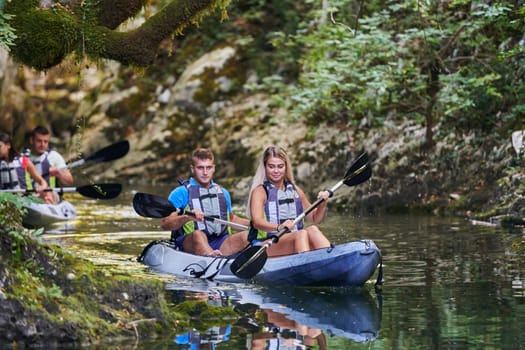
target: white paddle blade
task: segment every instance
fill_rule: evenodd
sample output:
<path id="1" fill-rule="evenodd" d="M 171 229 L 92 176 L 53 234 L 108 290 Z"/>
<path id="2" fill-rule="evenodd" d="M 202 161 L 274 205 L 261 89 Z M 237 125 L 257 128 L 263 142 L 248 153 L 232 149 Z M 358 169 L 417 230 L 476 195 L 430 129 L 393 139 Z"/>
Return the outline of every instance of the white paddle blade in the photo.
<path id="1" fill-rule="evenodd" d="M 518 157 L 520 156 L 521 150 L 523 147 L 523 139 L 525 132 L 525 130 L 519 130 L 521 131 L 516 131 L 512 133 L 512 143 L 514 150 L 515 150 Z"/>

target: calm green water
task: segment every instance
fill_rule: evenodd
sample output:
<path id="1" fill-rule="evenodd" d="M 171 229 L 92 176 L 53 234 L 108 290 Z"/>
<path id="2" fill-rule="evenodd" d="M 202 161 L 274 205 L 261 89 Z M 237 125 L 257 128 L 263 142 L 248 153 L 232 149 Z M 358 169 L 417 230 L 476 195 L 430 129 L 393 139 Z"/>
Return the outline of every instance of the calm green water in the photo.
<path id="1" fill-rule="evenodd" d="M 383 274 L 384 284 L 380 293 L 373 290 L 376 275 L 365 288 L 357 290 L 338 288 L 273 288 L 251 285 L 230 285 L 161 276 L 166 282 L 168 296 L 175 302 L 189 298 L 207 299 L 211 303 L 235 308 L 241 316 L 240 320 L 221 328 L 215 327 L 206 334 L 180 334 L 153 344 L 137 341 L 120 347 L 133 349 L 371 349 L 525 349 L 525 299 L 525 270 L 511 249 L 512 243 L 525 237 L 522 229 L 510 230 L 472 225 L 464 219 L 411 216 L 388 216 L 366 217 L 338 216 L 331 213 L 321 227 L 335 244 L 365 238 L 374 240 L 383 253 Z M 159 229 L 159 221 L 137 217 L 131 205 L 133 192 L 126 190 L 118 199 L 106 202 L 88 200 L 72 195 L 66 197 L 76 204 L 79 216 L 77 220 L 55 228 L 44 235 L 44 239 L 60 244 L 102 265 L 116 265 L 143 273 L 151 273 L 133 260 L 151 240 L 169 237 L 169 233 Z M 140 189 L 146 192 L 161 194 L 159 189 Z"/>

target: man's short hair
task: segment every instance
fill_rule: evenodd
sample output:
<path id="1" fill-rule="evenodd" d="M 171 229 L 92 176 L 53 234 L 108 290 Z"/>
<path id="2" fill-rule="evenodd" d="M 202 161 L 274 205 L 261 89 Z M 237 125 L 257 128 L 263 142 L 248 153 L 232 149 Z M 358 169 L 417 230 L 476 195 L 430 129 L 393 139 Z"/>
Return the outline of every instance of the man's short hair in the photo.
<path id="1" fill-rule="evenodd" d="M 214 159 L 214 155 L 213 153 L 210 149 L 204 148 L 197 148 L 192 154 L 192 162 L 195 162 L 195 160 L 211 160 L 213 163 Z"/>
<path id="2" fill-rule="evenodd" d="M 45 127 L 40 125 L 38 126 L 37 126 L 32 130 L 31 135 L 33 138 L 36 134 L 45 135 L 49 135 L 50 133 L 49 129 L 48 129 Z"/>

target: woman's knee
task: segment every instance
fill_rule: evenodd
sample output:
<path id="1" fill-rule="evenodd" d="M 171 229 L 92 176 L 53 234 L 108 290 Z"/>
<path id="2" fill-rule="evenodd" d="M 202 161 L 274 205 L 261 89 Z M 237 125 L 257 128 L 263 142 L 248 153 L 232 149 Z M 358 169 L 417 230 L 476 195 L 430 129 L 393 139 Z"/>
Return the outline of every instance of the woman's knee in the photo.
<path id="1" fill-rule="evenodd" d="M 290 234 L 296 239 L 302 240 L 308 237 L 308 231 L 304 229 L 302 229 L 300 230 L 294 231 L 294 232 Z"/>
<path id="2" fill-rule="evenodd" d="M 317 226 L 313 225 L 305 229 L 306 231 L 309 235 L 314 234 L 321 234 L 321 232 L 319 228 Z"/>
<path id="3" fill-rule="evenodd" d="M 294 231 L 295 236 L 294 238 L 296 250 L 296 252 L 302 252 L 310 250 L 308 232 L 305 230 L 300 230 L 295 232 Z"/>

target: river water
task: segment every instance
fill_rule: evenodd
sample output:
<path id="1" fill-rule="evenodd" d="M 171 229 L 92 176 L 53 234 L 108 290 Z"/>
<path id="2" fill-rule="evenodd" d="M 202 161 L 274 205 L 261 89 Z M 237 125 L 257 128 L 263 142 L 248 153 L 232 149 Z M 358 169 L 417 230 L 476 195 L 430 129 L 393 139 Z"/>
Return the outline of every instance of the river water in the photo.
<path id="1" fill-rule="evenodd" d="M 374 287 L 376 273 L 366 286 L 359 289 L 337 288 L 273 287 L 243 284 L 232 285 L 159 275 L 166 283 L 168 296 L 174 303 L 187 299 L 199 299 L 234 309 L 243 317 L 229 324 L 218 324 L 204 332 L 191 331 L 151 343 L 139 339 L 124 347 L 131 349 L 389 349 L 525 349 L 525 268 L 511 248 L 513 242 L 524 240 L 524 229 L 507 229 L 474 225 L 461 218 L 421 216 L 341 216 L 330 212 L 321 228 L 335 244 L 362 239 L 372 239 L 383 252 L 383 286 L 378 291 Z M 160 229 L 158 220 L 139 217 L 132 208 L 133 191 L 126 187 L 120 197 L 110 201 L 96 201 L 69 194 L 67 198 L 77 206 L 78 218 L 66 224 L 51 228 L 42 236 L 43 240 L 61 245 L 101 265 L 114 265 L 141 273 L 152 273 L 134 259 L 151 240 L 169 238 L 169 233 Z M 140 190 L 156 194 L 168 193 L 159 188 Z"/>

